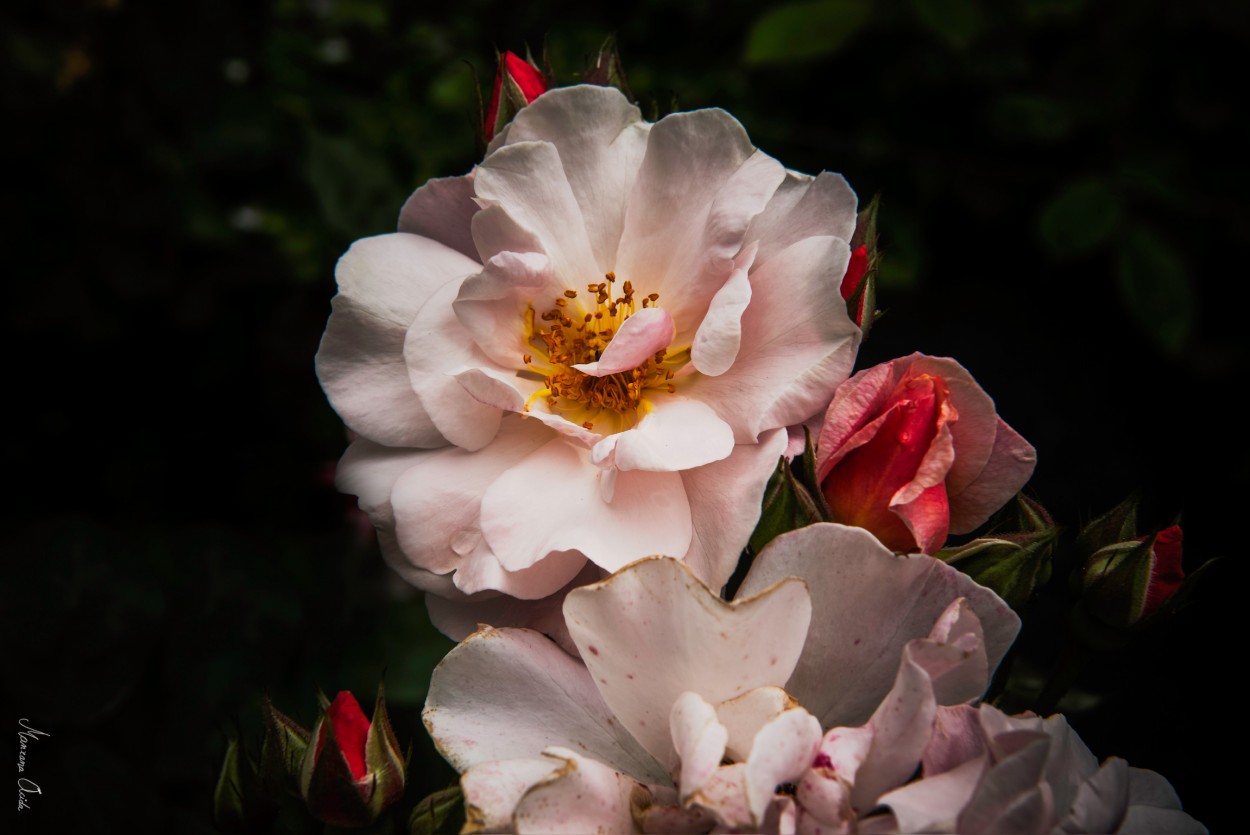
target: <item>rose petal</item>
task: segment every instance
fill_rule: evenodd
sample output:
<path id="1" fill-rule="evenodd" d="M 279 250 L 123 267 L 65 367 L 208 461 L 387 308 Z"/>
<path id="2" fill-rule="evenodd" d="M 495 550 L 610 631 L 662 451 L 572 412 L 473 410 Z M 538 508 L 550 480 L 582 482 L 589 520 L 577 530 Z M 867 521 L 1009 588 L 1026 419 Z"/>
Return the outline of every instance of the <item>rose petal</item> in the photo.
<path id="1" fill-rule="evenodd" d="M 601 377 L 635 369 L 658 352 L 667 348 L 672 340 L 674 332 L 673 320 L 667 311 L 657 308 L 644 308 L 631 315 L 621 325 L 596 362 L 574 364 L 570 366 L 590 376 Z"/>
<path id="2" fill-rule="evenodd" d="M 931 777 L 943 773 L 982 756 L 986 750 L 976 708 L 966 705 L 939 706 L 935 718 L 934 729 L 922 759 L 924 776 Z"/>
<path id="3" fill-rule="evenodd" d="M 507 570 L 520 571 L 554 551 L 579 550 L 599 566 L 613 571 L 641 557 L 653 554 L 682 555 L 689 548 L 691 533 L 690 509 L 678 473 L 637 471 L 621 472 L 616 476 L 614 493 L 610 503 L 602 499 L 598 482 L 601 471 L 589 462 L 589 453 L 557 437 L 502 473 L 487 489 L 481 500 L 481 528 L 490 547 Z"/>
<path id="4" fill-rule="evenodd" d="M 700 789 L 719 766 L 724 755 L 728 731 L 718 720 L 716 708 L 706 702 L 696 692 L 684 692 L 674 703 L 670 715 L 670 728 L 673 744 L 680 764 L 679 779 L 679 796 L 682 803 L 686 803 L 692 794 Z"/>
<path id="5" fill-rule="evenodd" d="M 358 240 L 339 261 L 335 274 L 340 287 L 316 357 L 317 375 L 332 406 L 351 429 L 372 440 L 391 446 L 439 447 L 446 443 L 412 386 L 404 360 L 404 344 L 407 331 L 423 304 L 445 285 L 477 270 L 474 261 L 434 241 L 413 235 L 393 234 Z"/>
<path id="6" fill-rule="evenodd" d="M 560 763 L 550 758 L 524 758 L 481 763 L 461 775 L 460 784 L 464 794 L 466 827 L 477 833 L 501 833 L 511 831 L 512 817 L 516 806 L 526 791 L 559 768 Z"/>
<path id="7" fill-rule="evenodd" d="M 785 712 L 768 723 L 756 734 L 746 766 L 744 781 L 749 805 L 754 820 L 761 823 L 768 805 L 776 795 L 776 787 L 781 784 L 796 782 L 813 763 L 822 738 L 822 730 L 818 720 L 802 708 L 796 708 Z"/>
<path id="8" fill-rule="evenodd" d="M 493 760 L 535 757 L 552 745 L 574 746 L 607 766 L 653 782 L 665 782 L 668 774 L 621 727 L 599 695 L 585 667 L 543 636 L 530 630 L 484 628 L 454 648 L 434 670 L 422 718 L 441 754 L 460 772 Z"/>
<path id="9" fill-rule="evenodd" d="M 815 177 L 787 170 L 786 177 L 764 210 L 752 220 L 746 236 L 747 241 L 758 241 L 760 247 L 756 262 L 762 264 L 794 243 L 805 238 L 831 236 L 850 242 L 855 230 L 857 198 L 841 175 L 825 171 Z"/>
<path id="10" fill-rule="evenodd" d="M 752 594 L 787 576 L 803 577 L 812 591 L 813 607 L 822 614 L 812 622 L 801 659 L 786 689 L 827 727 L 863 725 L 892 686 L 904 645 L 909 639 L 925 637 L 940 614 L 958 597 L 965 597 L 982 624 L 989 668 L 995 668 L 1019 630 L 1019 619 L 999 597 L 941 561 L 926 556 L 896 557 L 862 529 L 827 523 L 809 526 L 776 538 L 756 559 L 738 594 Z"/>
<path id="11" fill-rule="evenodd" d="M 754 441 L 763 431 L 799 423 L 824 409 L 837 385 L 847 377 L 860 333 L 848 316 L 843 301 L 830 288 L 845 266 L 849 251 L 844 241 L 833 238 L 811 238 L 798 242 L 751 273 L 752 299 L 742 318 L 742 343 L 730 372 L 717 377 L 698 376 L 687 381 L 682 394 L 707 402 L 732 425 L 738 443 Z"/>
<path id="12" fill-rule="evenodd" d="M 959 815 L 956 831 L 972 835 L 1014 832 L 1042 834 L 1049 831 L 1054 822 L 1054 804 L 1049 786 L 1041 780 L 1049 747 L 1049 740 L 1037 739 L 987 771 L 974 792 L 972 798 Z"/>
<path id="13" fill-rule="evenodd" d="M 748 275 L 749 261 L 745 264 L 738 266 L 713 297 L 708 310 L 697 330 L 691 348 L 691 360 L 695 368 L 704 375 L 718 376 L 727 372 L 738 355 L 742 338 L 742 317 L 751 299 L 752 289 Z"/>
<path id="14" fill-rule="evenodd" d="M 670 768 L 678 764 L 668 724 L 671 707 L 681 693 L 691 689 L 713 704 L 725 701 L 760 686 L 782 684 L 797 660 L 811 612 L 802 581 L 788 578 L 752 598 L 726 603 L 703 585 L 682 563 L 667 558 L 641 561 L 597 584 L 572 591 L 565 600 L 564 609 L 570 633 L 600 690 L 619 721 L 649 751 Z"/>
<path id="15" fill-rule="evenodd" d="M 560 295 L 565 288 L 558 281 L 546 256 L 535 252 L 502 252 L 490 258 L 482 271 L 465 279 L 461 285 L 453 305 L 454 314 L 475 342 L 491 360 L 503 368 L 516 369 L 523 367 L 522 357 L 535 351 L 526 341 L 525 330 L 530 302 Z"/>
<path id="16" fill-rule="evenodd" d="M 682 397 L 665 395 L 650 398 L 651 410 L 635 428 L 607 437 L 592 449 L 591 461 L 600 466 L 610 465 L 621 471 L 640 470 L 660 472 L 688 470 L 725 459 L 735 448 L 732 430 L 710 407 L 699 401 Z"/>
<path id="17" fill-rule="evenodd" d="M 398 231 L 421 236 L 437 241 L 475 261 L 478 255 L 471 233 L 472 217 L 480 210 L 478 204 L 474 201 L 473 174 L 463 176 L 431 179 L 414 191 L 404 204 L 399 215 Z"/>
<path id="18" fill-rule="evenodd" d="M 632 812 L 636 795 L 646 796 L 646 789 L 635 780 L 608 766 L 563 747 L 550 747 L 543 754 L 563 763 L 558 769 L 528 790 L 517 805 L 513 817 L 513 827 L 517 835 L 583 835 L 592 832 L 631 832 L 635 829 Z"/>
<path id="19" fill-rule="evenodd" d="M 694 805 L 712 815 L 720 825 L 730 831 L 739 831 L 753 826 L 752 816 L 747 802 L 745 787 L 746 763 L 738 763 L 718 768 L 691 801 Z"/>
<path id="20" fill-rule="evenodd" d="M 926 777 L 894 790 L 880 797 L 878 802 L 890 808 L 896 818 L 900 832 L 955 832 L 959 814 L 968 802 L 976 788 L 986 765 L 983 758 L 976 758 L 933 777 Z"/>
<path id="21" fill-rule="evenodd" d="M 726 753 L 734 760 L 745 761 L 750 754 L 755 736 L 762 727 L 786 711 L 799 706 L 781 687 L 768 686 L 753 689 L 738 697 L 721 703 L 716 706 L 717 719 L 727 730 Z"/>
<path id="22" fill-rule="evenodd" d="M 960 491 L 949 495 L 951 503 L 951 532 L 957 534 L 969 532 L 982 524 L 1024 486 L 1032 475 L 1036 462 L 1036 450 L 1000 418 L 996 422 L 996 432 L 989 460 L 976 478 Z"/>

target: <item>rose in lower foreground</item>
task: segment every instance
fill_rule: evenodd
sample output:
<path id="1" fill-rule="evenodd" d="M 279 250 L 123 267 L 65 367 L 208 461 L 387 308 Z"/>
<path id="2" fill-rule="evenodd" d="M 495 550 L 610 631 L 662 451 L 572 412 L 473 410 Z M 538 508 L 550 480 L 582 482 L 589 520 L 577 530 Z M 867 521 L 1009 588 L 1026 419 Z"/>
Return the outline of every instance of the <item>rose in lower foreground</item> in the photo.
<path id="1" fill-rule="evenodd" d="M 673 559 L 642 560 L 604 581 L 569 593 L 563 609 L 582 661 L 570 657 L 543 636 L 526 629 L 482 629 L 451 652 L 435 671 L 425 713 L 426 724 L 443 755 L 461 772 L 469 829 L 485 832 L 860 832 L 1147 831 L 1201 832 L 1160 777 L 1111 760 L 1102 769 L 1060 718 L 1007 717 L 977 701 L 1020 623 L 1000 599 L 942 562 L 923 555 L 895 558 L 864 530 L 823 523 L 779 536 L 759 555 L 735 602 L 723 602 Z"/>
<path id="2" fill-rule="evenodd" d="M 333 406 L 358 437 L 340 463 L 338 485 L 356 495 L 378 528 L 387 559 L 406 579 L 430 591 L 434 622 L 455 638 L 483 623 L 559 623 L 558 593 L 651 554 L 682 558 L 707 584 L 718 588 L 728 578 L 758 516 L 763 488 L 786 442 L 785 428 L 817 415 L 849 372 L 859 335 L 838 293 L 855 223 L 855 197 L 839 175 L 797 175 L 753 147 L 741 125 L 719 109 L 673 114 L 651 125 L 613 88 L 577 87 L 549 91 L 517 113 L 470 176 L 430 181 L 408 199 L 398 233 L 357 241 L 337 265 L 339 292 L 317 358 L 318 375 Z M 547 608 L 517 602 L 551 597 Z"/>
<path id="3" fill-rule="evenodd" d="M 967 533 L 979 526 L 1021 489 L 1032 473 L 1036 459 L 1035 450 L 996 414 L 994 404 L 966 370 L 953 360 L 916 354 L 860 371 L 839 388 L 828 410 L 818 440 L 817 473 L 835 521 L 866 528 L 894 551 L 934 553 L 944 545 L 948 533 Z"/>

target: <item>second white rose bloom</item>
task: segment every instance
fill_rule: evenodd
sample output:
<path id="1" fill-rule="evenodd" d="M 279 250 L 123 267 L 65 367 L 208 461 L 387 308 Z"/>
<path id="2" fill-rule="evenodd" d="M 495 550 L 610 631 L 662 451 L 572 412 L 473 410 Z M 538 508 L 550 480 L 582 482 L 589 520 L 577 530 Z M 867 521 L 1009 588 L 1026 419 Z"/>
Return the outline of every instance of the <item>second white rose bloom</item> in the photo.
<path id="1" fill-rule="evenodd" d="M 856 219 L 856 198 L 838 174 L 798 175 L 753 147 L 740 123 L 719 109 L 674 114 L 651 125 L 613 88 L 574 87 L 549 91 L 519 113 L 471 175 L 428 182 L 404 205 L 398 233 L 359 240 L 338 263 L 338 293 L 317 358 L 318 375 L 335 410 L 358 436 L 340 463 L 338 485 L 357 496 L 379 530 L 388 560 L 406 579 L 457 605 L 431 604 L 437 624 L 455 638 L 470 633 L 477 622 L 530 623 L 539 616 L 516 601 L 541 599 L 652 554 L 680 558 L 712 589 L 726 582 L 758 517 L 760 496 L 786 442 L 785 428 L 820 414 L 851 369 L 859 336 L 838 292 Z"/>

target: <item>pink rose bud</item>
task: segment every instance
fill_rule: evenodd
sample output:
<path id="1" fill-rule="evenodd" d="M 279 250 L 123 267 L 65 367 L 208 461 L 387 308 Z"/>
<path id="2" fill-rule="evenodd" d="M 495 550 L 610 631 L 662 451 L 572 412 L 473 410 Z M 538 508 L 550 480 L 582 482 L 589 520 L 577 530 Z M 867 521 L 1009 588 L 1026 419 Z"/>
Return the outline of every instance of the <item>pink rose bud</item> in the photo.
<path id="1" fill-rule="evenodd" d="M 968 533 L 979 526 L 1016 494 L 1032 474 L 1036 451 L 996 415 L 994 404 L 966 370 L 953 360 L 915 354 L 859 372 L 838 389 L 824 419 L 817 445 L 817 475 L 835 522 L 867 528 L 893 551 L 934 553 L 944 545 L 948 533 Z"/>
<path id="2" fill-rule="evenodd" d="M 511 51 L 503 53 L 500 58 L 489 105 L 483 123 L 485 139 L 489 142 L 500 129 L 511 120 L 517 111 L 533 101 L 550 88 L 548 81 L 537 67 Z"/>
<path id="3" fill-rule="evenodd" d="M 303 759 L 300 778 L 300 789 L 310 811 L 320 820 L 336 826 L 362 826 L 371 823 L 383 811 L 402 797 L 405 783 L 405 765 L 386 712 L 382 691 L 380 687 L 372 723 L 367 719 L 353 695 L 346 691 L 340 692 L 332 702 L 323 705 L 323 711 L 311 733 L 311 740 Z"/>

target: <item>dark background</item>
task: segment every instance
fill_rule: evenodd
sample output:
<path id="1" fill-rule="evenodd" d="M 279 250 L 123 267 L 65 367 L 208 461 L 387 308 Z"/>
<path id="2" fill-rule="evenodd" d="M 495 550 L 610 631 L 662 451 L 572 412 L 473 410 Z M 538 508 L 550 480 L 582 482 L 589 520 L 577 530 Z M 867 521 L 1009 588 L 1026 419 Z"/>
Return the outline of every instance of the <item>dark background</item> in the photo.
<path id="1" fill-rule="evenodd" d="M 315 686 L 369 698 L 384 670 L 399 738 L 414 741 L 413 791 L 430 791 L 452 779 L 419 726 L 428 672 L 451 644 L 431 631 L 419 601 L 386 571 L 369 534 L 328 484 L 346 436 L 320 393 L 311 364 L 334 290 L 332 264 L 354 238 L 391 230 L 403 198 L 428 177 L 466 172 L 476 159 L 474 75 L 488 82 L 495 47 L 540 52 L 545 36 L 560 83 L 572 83 L 587 56 L 613 31 L 643 108 L 723 106 L 739 117 L 759 146 L 796 170 L 841 170 L 863 198 L 881 194 L 882 318 L 861 354 L 860 367 L 916 350 L 959 358 L 1040 454 L 1031 490 L 1070 529 L 1143 487 L 1147 522 L 1159 527 L 1184 510 L 1188 568 L 1222 554 L 1197 600 L 1170 628 L 1142 636 L 1125 655 L 1099 660 L 1081 680 L 1070 718 L 1099 758 L 1115 754 L 1168 776 L 1192 813 L 1218 831 L 1231 816 L 1243 697 L 1231 675 L 1245 660 L 1241 493 L 1247 479 L 1243 284 L 1249 231 L 1246 110 L 1235 98 L 1250 40 L 1248 15 L 1229 2 L 1129 0 L 829 0 L 803 4 L 653 0 L 634 4 L 334 1 L 152 3 L 103 0 L 6 4 L 0 14 L 3 114 L 4 433 L 3 622 L 4 759 L 14 761 L 16 717 L 51 733 L 28 750 L 27 773 L 44 791 L 18 819 L 26 831 L 211 832 L 210 801 L 228 731 L 257 739 L 262 695 L 307 724 L 315 718 Z M 1026 644 L 1038 670 L 1050 662 L 1062 632 L 1061 616 L 1045 610 Z"/>

